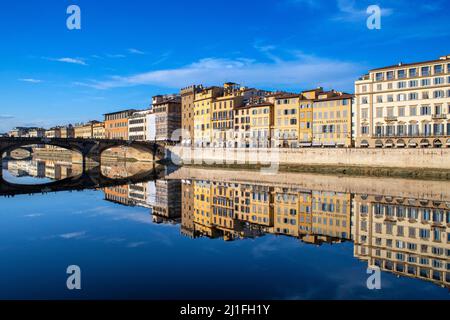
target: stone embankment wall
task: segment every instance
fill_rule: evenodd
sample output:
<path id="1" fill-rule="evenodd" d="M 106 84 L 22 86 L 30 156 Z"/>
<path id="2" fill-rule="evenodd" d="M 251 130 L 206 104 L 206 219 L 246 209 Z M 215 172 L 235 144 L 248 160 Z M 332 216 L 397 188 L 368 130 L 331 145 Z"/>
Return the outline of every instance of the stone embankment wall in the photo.
<path id="1" fill-rule="evenodd" d="M 221 149 L 198 148 L 194 149 L 175 146 L 169 148 L 168 156 L 175 160 L 184 164 L 208 165 L 221 164 L 225 165 L 240 164 L 256 164 L 267 167 L 281 165 L 287 166 L 291 165 L 330 166 L 346 166 L 396 168 L 423 169 L 441 169 L 450 170 L 450 148 L 410 149 L 353 149 L 339 148 L 335 149 L 317 148 L 291 149 Z"/>

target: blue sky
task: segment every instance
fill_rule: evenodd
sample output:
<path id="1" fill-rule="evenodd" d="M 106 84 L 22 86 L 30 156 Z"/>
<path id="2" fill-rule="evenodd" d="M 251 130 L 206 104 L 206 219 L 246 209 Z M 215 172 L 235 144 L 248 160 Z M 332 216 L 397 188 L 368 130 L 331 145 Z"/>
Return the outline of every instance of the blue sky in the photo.
<path id="1" fill-rule="evenodd" d="M 148 106 L 152 95 L 177 91 L 181 87 L 195 83 L 214 84 L 230 81 L 266 89 L 281 89 L 296 91 L 321 86 L 352 92 L 354 80 L 371 68 L 398 63 L 434 59 L 441 55 L 450 54 L 450 20 L 448 14 L 450 3 L 446 1 L 397 0 L 393 1 L 311 0 L 291 0 L 227 1 L 201 0 L 195 1 L 167 0 L 163 1 L 117 0 L 28 1 L 19 0 L 4 2 L 0 11 L 0 32 L 1 38 L 0 63 L 0 133 L 17 126 L 47 126 L 101 119 L 103 113 L 128 108 L 144 108 Z M 366 26 L 366 7 L 377 3 L 382 9 L 382 30 L 369 30 Z M 71 3 L 81 7 L 82 29 L 70 31 L 66 27 L 66 9 Z"/>

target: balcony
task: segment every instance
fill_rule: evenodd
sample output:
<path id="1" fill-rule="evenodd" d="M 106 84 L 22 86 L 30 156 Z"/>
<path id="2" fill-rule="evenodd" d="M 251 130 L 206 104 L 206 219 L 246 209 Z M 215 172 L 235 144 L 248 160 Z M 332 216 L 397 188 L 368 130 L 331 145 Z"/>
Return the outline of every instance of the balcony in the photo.
<path id="1" fill-rule="evenodd" d="M 432 117 L 433 120 L 443 120 L 447 119 L 447 115 L 445 114 L 433 114 Z"/>
<path id="2" fill-rule="evenodd" d="M 384 120 L 387 122 L 397 121 L 398 119 L 398 117 L 396 116 L 388 116 L 384 117 Z"/>

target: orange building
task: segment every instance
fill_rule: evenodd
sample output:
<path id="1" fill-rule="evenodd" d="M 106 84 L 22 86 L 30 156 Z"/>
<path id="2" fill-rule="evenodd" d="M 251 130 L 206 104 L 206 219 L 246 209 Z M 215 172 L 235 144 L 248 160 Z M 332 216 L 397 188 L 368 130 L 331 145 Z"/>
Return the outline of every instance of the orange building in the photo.
<path id="1" fill-rule="evenodd" d="M 112 113 L 105 114 L 105 135 L 106 139 L 111 139 L 128 140 L 128 118 L 137 110 L 131 109 L 127 109 L 129 110 L 125 110 Z"/>

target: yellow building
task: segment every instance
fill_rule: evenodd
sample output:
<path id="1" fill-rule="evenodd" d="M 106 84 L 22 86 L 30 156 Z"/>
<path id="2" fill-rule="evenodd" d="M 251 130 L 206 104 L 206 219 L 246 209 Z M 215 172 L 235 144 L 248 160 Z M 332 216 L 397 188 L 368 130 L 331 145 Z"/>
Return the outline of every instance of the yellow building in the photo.
<path id="1" fill-rule="evenodd" d="M 252 104 L 248 105 L 250 116 L 251 143 L 251 147 L 256 148 L 267 148 L 271 146 L 271 137 L 272 133 L 271 129 L 274 123 L 274 118 L 273 114 L 274 106 L 271 102 L 264 102 L 260 103 Z"/>
<path id="2" fill-rule="evenodd" d="M 212 126 L 212 146 L 217 147 L 232 147 L 234 143 L 234 134 L 233 130 L 234 116 L 233 109 L 243 105 L 244 101 L 244 96 L 242 91 L 238 84 L 232 83 L 225 83 L 223 90 L 223 95 L 217 97 L 213 100 L 212 105 L 211 128 Z"/>
<path id="3" fill-rule="evenodd" d="M 299 102 L 302 96 L 298 94 L 278 94 L 270 98 L 274 101 L 274 114 L 273 137 L 272 146 L 277 147 L 298 147 L 299 121 Z"/>
<path id="4" fill-rule="evenodd" d="M 211 237 L 213 236 L 213 228 L 211 210 L 211 183 L 208 181 L 198 181 L 193 181 L 194 198 L 193 207 L 194 205 L 194 210 L 193 214 L 194 218 L 195 229 L 199 234 Z"/>
<path id="5" fill-rule="evenodd" d="M 93 131 L 94 125 L 98 123 L 98 121 L 90 121 L 89 123 L 76 125 L 75 124 L 74 131 L 75 138 L 92 139 L 94 136 Z"/>
<path id="6" fill-rule="evenodd" d="M 352 195 L 348 193 L 341 193 L 318 191 L 312 191 L 312 232 L 315 234 L 333 238 L 345 240 L 351 238 L 351 219 Z"/>
<path id="7" fill-rule="evenodd" d="M 216 97 L 223 94 L 223 88 L 214 86 L 203 89 L 201 92 L 200 92 L 195 95 L 194 106 L 194 145 L 198 147 L 206 147 L 211 145 L 212 137 L 211 112 L 213 101 Z"/>
<path id="8" fill-rule="evenodd" d="M 299 237 L 300 233 L 299 222 L 300 214 L 299 216 L 300 208 L 300 198 L 298 190 L 276 187 L 274 191 L 274 226 L 271 232 L 277 234 L 282 234 L 295 237 Z"/>
<path id="9" fill-rule="evenodd" d="M 250 109 L 248 105 L 246 106 L 238 107 L 234 109 L 234 148 L 249 148 L 251 144 L 251 130 Z"/>
<path id="10" fill-rule="evenodd" d="M 106 139 L 105 126 L 104 122 L 97 122 L 93 124 L 93 138 L 96 139 Z"/>
<path id="11" fill-rule="evenodd" d="M 314 101 L 313 110 L 313 146 L 336 147 L 352 147 L 352 103 L 353 95 L 335 91 L 330 91 L 319 94 L 318 98 Z"/>
<path id="12" fill-rule="evenodd" d="M 317 99 L 319 94 L 323 92 L 323 88 L 319 88 L 315 89 L 302 92 L 299 103 L 299 129 L 298 134 L 299 142 L 299 146 L 304 147 L 308 147 L 312 145 L 313 131 L 313 108 L 314 100 Z"/>
<path id="13" fill-rule="evenodd" d="M 234 218 L 234 185 L 229 183 L 221 182 L 211 182 L 211 206 L 212 222 L 215 227 L 224 232 L 224 234 L 233 234 L 235 226 L 234 223 L 235 219 Z"/>

